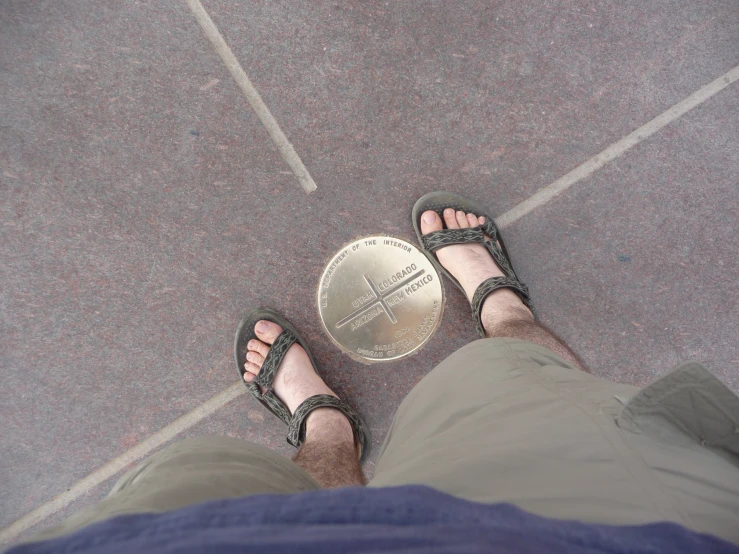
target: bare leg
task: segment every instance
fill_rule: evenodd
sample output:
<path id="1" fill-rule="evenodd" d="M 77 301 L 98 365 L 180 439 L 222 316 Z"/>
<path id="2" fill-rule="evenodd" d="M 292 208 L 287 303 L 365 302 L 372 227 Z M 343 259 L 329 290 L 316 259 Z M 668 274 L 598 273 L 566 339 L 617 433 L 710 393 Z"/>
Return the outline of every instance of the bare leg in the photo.
<path id="1" fill-rule="evenodd" d="M 361 468 L 353 430 L 348 420 L 340 411 L 330 408 L 319 408 L 310 413 L 306 420 L 306 440 L 293 460 L 321 485 L 328 488 L 348 486 L 361 486 L 367 483 Z M 287 352 L 275 376 L 273 383 L 274 392 L 286 405 L 292 414 L 305 399 L 318 394 L 325 394 L 336 396 L 313 369 L 309 358 L 303 348 L 296 342 Z M 255 331 L 260 340 L 251 340 L 248 345 L 245 380 L 251 382 L 259 372 L 271 345 L 283 329 L 278 324 L 260 320 L 255 327 Z"/>
<path id="2" fill-rule="evenodd" d="M 489 295 L 484 302 L 481 314 L 484 329 L 488 337 L 500 337 L 517 338 L 545 346 L 582 371 L 590 372 L 575 353 L 559 338 L 552 332 L 534 320 L 533 315 L 513 291 L 509 289 L 500 289 Z M 464 244 L 448 246 L 440 249 L 436 253 L 441 264 L 457 278 L 462 285 L 468 297 L 472 298 L 479 284 L 490 277 L 503 276 L 502 272 L 484 246 L 479 244 Z M 484 218 L 478 218 L 474 215 L 447 209 L 444 213 L 443 221 L 434 211 L 424 212 L 420 228 L 424 234 L 447 227 L 453 229 L 474 227 L 484 222 Z"/>
<path id="3" fill-rule="evenodd" d="M 349 486 L 362 486 L 367 483 L 359 461 L 352 428 L 348 421 L 341 412 L 331 409 L 317 409 L 309 416 L 306 422 L 306 440 L 293 461 L 300 466 L 325 488 L 331 488 Z"/>
<path id="4" fill-rule="evenodd" d="M 502 337 L 517 338 L 545 346 L 582 371 L 590 372 L 576 354 L 558 337 L 551 331 L 534 320 L 533 314 L 524 305 L 515 293 L 510 290 L 504 289 L 493 292 L 487 297 L 483 305 L 481 315 L 484 328 L 488 337 Z"/>

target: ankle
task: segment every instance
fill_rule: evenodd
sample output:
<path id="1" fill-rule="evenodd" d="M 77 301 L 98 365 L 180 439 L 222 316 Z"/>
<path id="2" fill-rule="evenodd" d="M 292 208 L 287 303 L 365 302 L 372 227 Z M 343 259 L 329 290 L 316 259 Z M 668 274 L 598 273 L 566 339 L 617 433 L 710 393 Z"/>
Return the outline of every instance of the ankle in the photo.
<path id="1" fill-rule="evenodd" d="M 349 421 L 345 415 L 337 409 L 329 408 L 319 408 L 310 413 L 306 420 L 306 431 L 305 442 L 329 442 L 334 444 L 339 443 L 354 443 L 354 431 Z"/>
<path id="2" fill-rule="evenodd" d="M 518 320 L 530 322 L 536 321 L 533 314 L 526 306 L 517 294 L 512 289 L 498 289 L 487 296 L 482 306 L 481 315 L 484 323 L 486 319 L 497 323 Z"/>

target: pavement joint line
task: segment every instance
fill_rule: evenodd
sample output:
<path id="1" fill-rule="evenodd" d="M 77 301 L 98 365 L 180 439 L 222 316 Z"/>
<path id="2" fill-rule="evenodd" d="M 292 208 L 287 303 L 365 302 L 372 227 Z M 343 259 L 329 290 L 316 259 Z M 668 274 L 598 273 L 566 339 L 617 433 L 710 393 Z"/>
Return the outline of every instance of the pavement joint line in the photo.
<path id="1" fill-rule="evenodd" d="M 205 34 L 224 63 L 254 111 L 268 132 L 283 158 L 299 181 L 305 192 L 309 194 L 317 189 L 316 184 L 292 145 L 289 141 L 272 114 L 207 12 L 199 0 L 185 0 L 188 6 Z"/>
<path id="2" fill-rule="evenodd" d="M 248 390 L 239 381 L 213 397 L 90 474 L 63 493 L 38 507 L 0 531 L 0 544 L 7 543 L 26 530 L 52 515 L 134 462 L 141 459 L 153 450 L 220 409 Z M 661 114 L 593 157 L 553 183 L 539 190 L 533 195 L 496 219 L 499 228 L 506 227 L 544 204 L 592 173 L 716 94 L 739 79 L 739 65 L 696 91 Z M 190 3 L 200 4 L 199 0 L 186 0 Z"/>
<path id="3" fill-rule="evenodd" d="M 739 65 L 691 94 L 650 121 L 594 156 L 565 175 L 552 183 L 540 189 L 531 196 L 497 218 L 496 223 L 501 228 L 507 227 L 524 216 L 542 206 L 572 186 L 590 175 L 675 120 L 721 91 L 739 78 Z"/>

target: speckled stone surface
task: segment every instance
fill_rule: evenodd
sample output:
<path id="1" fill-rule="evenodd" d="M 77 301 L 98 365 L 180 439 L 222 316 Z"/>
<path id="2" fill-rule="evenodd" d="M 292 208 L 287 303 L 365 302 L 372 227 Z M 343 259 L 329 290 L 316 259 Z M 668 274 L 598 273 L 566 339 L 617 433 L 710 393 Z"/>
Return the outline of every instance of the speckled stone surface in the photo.
<path id="1" fill-rule="evenodd" d="M 231 0 L 202 0 L 210 14 L 304 159 L 322 191 L 342 199 L 352 218 L 375 226 L 404 220 L 408 206 L 401 200 L 441 188 L 489 199 L 500 214 L 736 65 L 739 58 L 739 13 L 733 0 L 706 3 L 678 0 L 626 1 L 615 4 L 566 0 L 481 2 L 476 0 L 445 2 L 258 2 L 247 11 Z"/>
<path id="2" fill-rule="evenodd" d="M 0 524 L 4 525 L 56 495 L 85 475 L 233 383 L 237 373 L 230 367 L 232 335 L 240 310 L 261 298 L 255 283 L 278 282 L 274 268 L 250 257 L 249 252 L 274 225 L 269 216 L 273 198 L 285 191 L 283 205 L 298 198 L 298 191 L 257 118 L 247 108 L 222 63 L 217 62 L 186 9 L 148 11 L 142 4 L 112 2 L 97 4 L 3 3 L 3 66 L 2 217 L 1 272 L 4 295 L 1 325 L 3 368 L 0 480 L 5 491 L 0 500 Z"/>
<path id="3" fill-rule="evenodd" d="M 645 142 L 537 211 L 534 216 L 520 220 L 504 232 L 519 271 L 529 284 L 542 321 L 552 325 L 583 357 L 594 373 L 615 381 L 641 385 L 692 358 L 701 361 L 733 389 L 739 392 L 739 263 L 735 241 L 739 230 L 739 126 L 739 88 L 728 88 Z"/>
<path id="4" fill-rule="evenodd" d="M 437 337 L 415 357 L 393 364 L 364 366 L 340 354 L 319 329 L 313 293 L 326 260 L 352 238 L 380 232 L 415 240 L 408 215 L 416 197 L 441 187 L 481 199 L 499 214 L 735 65 L 739 59 L 738 15 L 733 2 L 626 2 L 615 8 L 576 2 L 428 3 L 238 3 L 222 0 L 204 2 L 318 184 L 318 192 L 306 197 L 183 2 L 4 2 L 0 7 L 0 174 L 1 198 L 0 409 L 0 527 L 7 525 L 236 381 L 231 355 L 232 335 L 243 311 L 261 304 L 284 311 L 312 343 L 325 380 L 365 417 L 372 430 L 376 455 L 399 401 L 437 363 L 475 336 L 467 305 L 457 290 L 447 285 L 448 303 Z M 734 86 L 545 207 L 504 231 L 519 268 L 532 287 L 539 314 L 582 353 L 598 375 L 640 384 L 687 357 L 703 358 L 737 389 L 736 262 L 730 255 L 737 214 L 736 94 Z M 232 434 L 289 452 L 280 423 L 244 396 L 183 434 Z M 114 478 L 47 522 L 105 495 Z"/>

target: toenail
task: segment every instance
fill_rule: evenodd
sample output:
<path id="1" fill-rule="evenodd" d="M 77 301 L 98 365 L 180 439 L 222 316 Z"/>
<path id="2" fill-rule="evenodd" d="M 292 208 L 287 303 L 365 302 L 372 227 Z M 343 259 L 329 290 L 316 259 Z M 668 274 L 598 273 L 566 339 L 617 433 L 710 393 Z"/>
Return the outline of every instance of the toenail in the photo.
<path id="1" fill-rule="evenodd" d="M 485 218 L 484 216 L 479 218 L 479 222 L 482 224 L 485 223 Z"/>
<path id="2" fill-rule="evenodd" d="M 436 218 L 436 214 L 433 212 L 427 212 L 423 217 L 423 221 L 428 224 L 434 223 Z"/>
<path id="3" fill-rule="evenodd" d="M 256 331 L 259 332 L 265 332 L 267 331 L 269 327 L 267 323 L 263 321 L 260 321 L 256 326 Z"/>
<path id="4" fill-rule="evenodd" d="M 449 216 L 454 215 L 455 212 L 454 211 L 452 208 L 448 208 L 444 210 L 445 215 Z"/>

